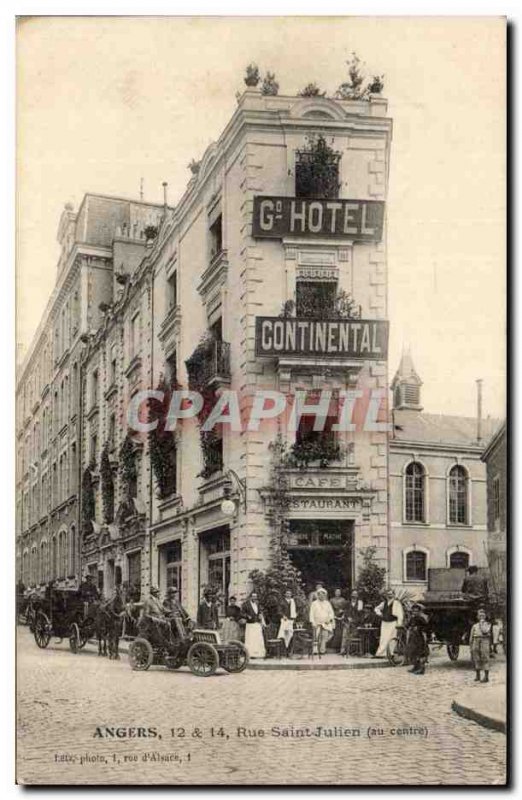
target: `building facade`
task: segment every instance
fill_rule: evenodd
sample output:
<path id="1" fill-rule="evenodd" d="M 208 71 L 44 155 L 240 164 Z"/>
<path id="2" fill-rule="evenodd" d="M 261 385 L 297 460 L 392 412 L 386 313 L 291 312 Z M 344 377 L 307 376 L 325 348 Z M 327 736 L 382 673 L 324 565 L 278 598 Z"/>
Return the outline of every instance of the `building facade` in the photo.
<path id="1" fill-rule="evenodd" d="M 16 541 L 17 575 L 27 585 L 38 586 L 52 579 L 77 581 L 80 573 L 81 535 L 79 520 L 80 452 L 84 427 L 82 393 L 82 360 L 85 342 L 102 323 L 104 303 L 112 301 L 115 264 L 123 259 L 134 268 L 142 259 L 145 248 L 144 227 L 158 222 L 163 208 L 114 198 L 87 194 L 77 212 L 68 203 L 61 216 L 57 235 L 61 250 L 57 267 L 56 284 L 28 353 L 17 377 L 16 404 L 17 450 L 17 522 Z"/>
<path id="2" fill-rule="evenodd" d="M 345 102 L 318 97 L 264 96 L 252 87 L 239 98 L 237 109 L 217 142 L 207 149 L 176 208 L 123 200 L 87 194 L 77 214 L 66 207 L 58 230 L 63 249 L 56 289 L 18 382 L 19 506 L 17 541 L 20 575 L 26 585 L 38 585 L 54 577 L 77 581 L 88 571 L 107 595 L 115 585 L 126 585 L 136 598 L 153 585 L 179 587 L 184 606 L 193 614 L 204 586 L 242 599 L 250 588 L 250 573 L 269 567 L 272 541 L 282 532 L 291 560 L 301 571 L 306 591 L 318 582 L 350 590 L 363 552 L 370 546 L 392 585 L 424 591 L 429 567 L 485 564 L 486 479 L 474 420 L 423 414 L 420 402 L 420 379 L 406 355 L 392 383 L 393 405 L 388 407 L 386 204 L 392 130 L 384 97 Z M 169 416 L 169 402 L 179 402 L 181 389 L 195 394 Z M 34 491 L 47 498 L 45 508 L 34 501 Z M 150 430 L 132 424 L 136 418 Z"/>
<path id="3" fill-rule="evenodd" d="M 508 493 L 507 458 L 507 429 L 505 421 L 498 428 L 488 443 L 483 453 L 482 458 L 486 465 L 487 481 L 487 536 L 488 558 L 493 590 L 497 593 L 505 595 L 507 591 L 507 515 Z"/>
<path id="4" fill-rule="evenodd" d="M 428 586 L 428 569 L 450 567 L 464 569 L 471 565 L 488 567 L 486 513 L 487 503 L 486 476 L 482 460 L 483 445 L 482 432 L 486 439 L 497 423 L 490 419 L 483 420 L 422 412 L 421 400 L 421 380 L 415 369 L 410 353 L 405 352 L 391 385 L 393 395 L 392 418 L 393 429 L 390 438 L 390 580 L 392 585 L 406 589 L 416 596 L 422 594 Z"/>

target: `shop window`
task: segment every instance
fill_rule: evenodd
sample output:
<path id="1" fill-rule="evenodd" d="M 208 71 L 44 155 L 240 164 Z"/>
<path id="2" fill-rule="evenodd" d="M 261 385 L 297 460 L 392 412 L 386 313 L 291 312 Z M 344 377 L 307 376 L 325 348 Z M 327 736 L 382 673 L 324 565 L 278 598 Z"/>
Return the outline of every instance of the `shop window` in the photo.
<path id="1" fill-rule="evenodd" d="M 405 518 L 406 522 L 425 522 L 425 471 L 423 466 L 417 462 L 412 462 L 407 466 L 405 476 Z"/>
<path id="2" fill-rule="evenodd" d="M 467 569 L 469 567 L 470 557 L 468 553 L 464 551 L 455 551 L 450 554 L 449 559 L 449 568 Z"/>
<path id="3" fill-rule="evenodd" d="M 427 555 L 424 551 L 418 550 L 412 550 L 407 552 L 405 558 L 405 581 L 411 581 L 422 582 L 427 580 Z"/>
<path id="4" fill-rule="evenodd" d="M 461 465 L 456 465 L 451 470 L 449 474 L 449 524 L 468 524 L 468 478 L 466 470 Z"/>
<path id="5" fill-rule="evenodd" d="M 228 600 L 230 580 L 230 533 L 228 527 L 207 533 L 201 537 L 202 552 L 200 582 L 202 586 L 209 586 L 215 591 L 220 607 L 220 611 L 223 615 Z"/>
<path id="6" fill-rule="evenodd" d="M 332 318 L 335 313 L 335 306 L 337 294 L 337 283 L 324 281 L 297 281 L 296 286 L 296 316 L 301 317 L 319 319 L 325 319 Z"/>
<path id="7" fill-rule="evenodd" d="M 181 598 L 182 584 L 182 545 L 180 540 L 169 543 L 164 547 L 165 553 L 165 563 L 166 567 L 165 578 L 166 587 L 175 587 L 179 592 Z"/>

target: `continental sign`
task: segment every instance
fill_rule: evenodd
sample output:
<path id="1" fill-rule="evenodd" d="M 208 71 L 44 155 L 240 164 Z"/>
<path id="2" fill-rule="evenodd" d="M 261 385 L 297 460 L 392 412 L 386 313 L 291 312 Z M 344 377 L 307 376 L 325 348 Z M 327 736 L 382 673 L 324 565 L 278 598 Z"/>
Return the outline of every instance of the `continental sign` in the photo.
<path id="1" fill-rule="evenodd" d="M 384 214 L 384 202 L 380 201 L 339 199 L 323 200 L 268 196 L 254 196 L 253 236 L 280 239 L 288 235 L 315 237 L 342 237 L 356 241 L 378 242 L 382 239 Z"/>
<path id="2" fill-rule="evenodd" d="M 387 358 L 388 340 L 388 322 L 380 320 L 315 320 L 300 318 L 256 317 L 256 356 L 278 356 L 361 359 L 378 360 Z"/>

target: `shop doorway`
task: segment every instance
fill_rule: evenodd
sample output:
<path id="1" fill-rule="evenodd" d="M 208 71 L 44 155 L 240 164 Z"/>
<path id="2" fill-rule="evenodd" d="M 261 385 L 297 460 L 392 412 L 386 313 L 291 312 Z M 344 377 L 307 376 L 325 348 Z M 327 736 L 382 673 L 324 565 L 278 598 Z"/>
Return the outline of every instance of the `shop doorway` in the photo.
<path id="1" fill-rule="evenodd" d="M 354 521 L 344 520 L 315 520 L 291 520 L 287 543 L 289 555 L 294 566 L 301 571 L 304 591 L 308 594 L 315 589 L 315 584 L 322 582 L 331 598 L 336 588 L 340 588 L 346 598 L 351 591 L 354 578 L 354 557 L 353 552 L 354 530 Z"/>
<path id="2" fill-rule="evenodd" d="M 230 531 L 228 526 L 221 526 L 212 530 L 202 533 L 200 537 L 200 570 L 199 583 L 200 594 L 204 587 L 211 588 L 215 593 L 220 609 L 220 613 L 224 614 L 225 608 L 228 602 L 231 571 L 230 538 Z"/>

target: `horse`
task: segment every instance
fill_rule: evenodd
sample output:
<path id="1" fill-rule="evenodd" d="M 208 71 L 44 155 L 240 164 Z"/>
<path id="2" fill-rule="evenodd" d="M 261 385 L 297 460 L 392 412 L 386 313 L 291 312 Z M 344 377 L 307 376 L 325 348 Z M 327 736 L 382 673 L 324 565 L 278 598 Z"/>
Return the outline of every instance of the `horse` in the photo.
<path id="1" fill-rule="evenodd" d="M 98 656 L 109 656 L 109 659 L 119 659 L 119 641 L 121 633 L 122 618 L 125 611 L 125 606 L 120 594 L 116 593 L 111 599 L 105 602 L 100 602 L 97 606 L 95 614 L 95 625 L 96 637 L 98 640 Z"/>

